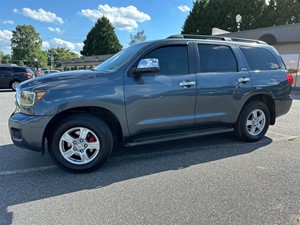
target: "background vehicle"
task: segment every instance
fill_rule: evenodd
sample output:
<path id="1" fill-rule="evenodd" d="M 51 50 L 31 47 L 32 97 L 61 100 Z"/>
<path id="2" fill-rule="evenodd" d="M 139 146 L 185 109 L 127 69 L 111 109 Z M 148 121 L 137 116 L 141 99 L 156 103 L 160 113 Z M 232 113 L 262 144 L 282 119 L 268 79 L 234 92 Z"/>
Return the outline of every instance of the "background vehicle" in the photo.
<path id="1" fill-rule="evenodd" d="M 42 72 L 41 71 L 36 69 L 36 67 L 28 67 L 30 70 L 34 72 L 36 78 L 37 77 L 42 75 Z"/>
<path id="2" fill-rule="evenodd" d="M 101 64 L 92 71 L 77 71 L 60 73 L 37 78 L 33 82 L 28 81 L 18 86 L 16 96 L 16 110 L 9 120 L 10 133 L 14 143 L 18 146 L 40 151 L 48 149 L 51 157 L 61 168 L 77 171 L 91 171 L 97 169 L 109 158 L 115 142 L 120 142 L 128 146 L 227 132 L 234 132 L 236 136 L 242 140 L 251 142 L 260 140 L 268 130 L 269 125 L 274 125 L 277 117 L 289 112 L 292 102 L 290 95 L 293 78 L 287 71 L 281 58 L 274 48 L 261 41 L 209 36 L 177 35 L 163 40 L 145 42 L 130 46 Z"/>
<path id="3" fill-rule="evenodd" d="M 57 70 L 44 70 L 43 73 L 43 75 L 45 75 L 53 73 L 58 73 L 61 71 Z"/>
<path id="4" fill-rule="evenodd" d="M 21 66 L 17 66 L 14 64 L 0 64 L 0 88 L 10 88 L 14 90 L 16 90 L 16 86 L 20 83 L 31 78 L 35 77 L 35 76 L 34 72 L 27 67 Z"/>

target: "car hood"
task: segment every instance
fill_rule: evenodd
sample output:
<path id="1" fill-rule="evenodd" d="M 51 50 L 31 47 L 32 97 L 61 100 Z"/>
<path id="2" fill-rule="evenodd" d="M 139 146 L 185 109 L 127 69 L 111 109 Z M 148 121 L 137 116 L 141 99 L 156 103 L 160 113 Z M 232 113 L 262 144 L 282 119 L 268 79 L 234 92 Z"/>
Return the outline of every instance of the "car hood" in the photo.
<path id="1" fill-rule="evenodd" d="M 20 84 L 21 85 L 21 89 L 33 89 L 64 88 L 68 87 L 71 85 L 82 85 L 86 82 L 95 82 L 89 80 L 93 79 L 98 78 L 103 76 L 105 73 L 97 71 L 87 70 L 79 70 L 77 71 L 73 71 L 63 72 L 46 75 L 45 75 L 28 80 Z"/>

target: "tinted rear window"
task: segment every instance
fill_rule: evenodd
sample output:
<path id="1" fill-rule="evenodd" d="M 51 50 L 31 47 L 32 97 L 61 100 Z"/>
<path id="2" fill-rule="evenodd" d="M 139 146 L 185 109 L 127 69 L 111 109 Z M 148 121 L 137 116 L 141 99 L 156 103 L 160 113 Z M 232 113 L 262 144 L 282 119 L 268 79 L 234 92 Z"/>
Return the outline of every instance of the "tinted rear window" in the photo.
<path id="1" fill-rule="evenodd" d="M 26 71 L 25 68 L 19 67 L 11 67 L 14 72 L 25 72 Z"/>
<path id="2" fill-rule="evenodd" d="M 266 49 L 262 48 L 241 46 L 240 48 L 244 55 L 247 61 L 250 68 L 250 70 L 273 70 L 280 69 L 280 66 L 278 62 L 272 53 Z"/>
<path id="3" fill-rule="evenodd" d="M 34 74 L 34 73 L 31 69 L 27 68 L 26 67 L 26 72 L 29 73 Z"/>

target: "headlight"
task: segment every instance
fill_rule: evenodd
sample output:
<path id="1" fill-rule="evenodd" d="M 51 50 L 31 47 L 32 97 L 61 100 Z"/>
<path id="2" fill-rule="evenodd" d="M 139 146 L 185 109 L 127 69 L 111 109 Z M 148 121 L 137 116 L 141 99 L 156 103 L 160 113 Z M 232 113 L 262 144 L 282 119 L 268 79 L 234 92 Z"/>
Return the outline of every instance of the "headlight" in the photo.
<path id="1" fill-rule="evenodd" d="M 44 96 L 46 92 L 44 91 L 23 91 L 18 90 L 16 94 L 16 99 L 19 105 L 22 106 L 28 107 L 33 105 L 40 100 Z"/>

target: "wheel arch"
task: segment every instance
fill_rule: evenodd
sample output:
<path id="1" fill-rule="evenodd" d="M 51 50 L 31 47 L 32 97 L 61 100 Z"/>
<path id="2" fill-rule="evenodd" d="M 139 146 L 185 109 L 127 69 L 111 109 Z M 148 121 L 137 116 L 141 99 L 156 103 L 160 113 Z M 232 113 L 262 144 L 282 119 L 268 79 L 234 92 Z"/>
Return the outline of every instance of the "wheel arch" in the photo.
<path id="1" fill-rule="evenodd" d="M 84 113 L 82 114 L 87 114 L 95 116 L 99 118 L 105 122 L 110 129 L 113 135 L 114 139 L 118 141 L 118 142 L 122 142 L 123 140 L 123 134 L 122 130 L 121 125 L 117 117 L 110 111 L 104 108 L 96 107 L 77 107 L 79 108 L 74 108 L 63 111 L 54 116 L 47 125 L 44 132 L 43 145 L 45 147 L 47 147 L 46 144 L 51 136 L 51 132 L 59 122 L 61 120 L 65 117 L 70 115 Z"/>
<path id="2" fill-rule="evenodd" d="M 270 115 L 270 125 L 274 125 L 275 124 L 276 116 L 275 104 L 274 100 L 270 95 L 266 94 L 256 94 L 249 98 L 245 103 L 241 111 L 239 112 L 241 113 L 246 105 L 253 101 L 260 101 L 266 104 L 269 109 Z"/>

